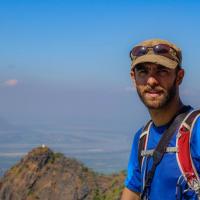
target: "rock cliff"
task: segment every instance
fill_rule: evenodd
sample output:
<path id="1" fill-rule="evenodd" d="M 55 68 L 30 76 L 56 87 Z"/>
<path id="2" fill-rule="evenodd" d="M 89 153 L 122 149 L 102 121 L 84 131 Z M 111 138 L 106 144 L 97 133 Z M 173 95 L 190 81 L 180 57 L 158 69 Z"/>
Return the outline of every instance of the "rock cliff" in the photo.
<path id="1" fill-rule="evenodd" d="M 118 174 L 108 175 L 99 174 L 86 167 L 81 163 L 75 159 L 67 158 L 63 155 L 59 153 L 55 153 L 46 147 L 38 147 L 27 154 L 21 161 L 6 172 L 4 176 L 0 180 L 0 199 L 3 200 L 116 200 L 120 199 L 122 189 L 125 175 L 122 171 Z"/>

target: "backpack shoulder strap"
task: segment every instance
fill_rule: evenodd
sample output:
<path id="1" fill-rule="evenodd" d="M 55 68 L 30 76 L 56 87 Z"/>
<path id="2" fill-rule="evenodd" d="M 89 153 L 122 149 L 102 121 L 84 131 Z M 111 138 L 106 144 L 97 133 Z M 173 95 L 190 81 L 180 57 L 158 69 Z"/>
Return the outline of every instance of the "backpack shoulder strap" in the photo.
<path id="1" fill-rule="evenodd" d="M 152 123 L 151 119 L 144 127 L 141 133 L 139 141 L 138 150 L 138 159 L 140 167 L 140 169 L 142 168 L 144 157 L 142 155 L 142 151 L 146 150 L 147 146 L 147 143 L 149 134 L 149 130 Z"/>
<path id="2" fill-rule="evenodd" d="M 178 133 L 176 141 L 176 145 L 178 149 L 177 153 L 176 154 L 177 162 L 181 172 L 185 180 L 188 184 L 190 188 L 199 194 L 200 190 L 200 179 L 193 162 L 192 159 L 190 149 L 190 141 L 194 125 L 197 119 L 200 115 L 200 110 L 194 110 L 187 115 L 181 124 Z"/>

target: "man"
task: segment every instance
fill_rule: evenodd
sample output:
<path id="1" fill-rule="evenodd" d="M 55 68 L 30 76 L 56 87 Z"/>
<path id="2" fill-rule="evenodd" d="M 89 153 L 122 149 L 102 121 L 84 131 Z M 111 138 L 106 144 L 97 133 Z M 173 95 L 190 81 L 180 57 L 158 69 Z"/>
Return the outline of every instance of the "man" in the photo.
<path id="1" fill-rule="evenodd" d="M 142 42 L 134 47 L 130 54 L 132 62 L 130 75 L 139 96 L 141 100 L 147 108 L 150 114 L 152 122 L 149 126 L 149 133 L 146 148 L 148 150 L 155 150 L 162 135 L 171 124 L 176 115 L 184 107 L 179 95 L 179 88 L 184 76 L 184 70 L 181 66 L 182 55 L 181 54 L 181 50 L 169 41 L 157 39 L 152 39 Z M 139 162 L 138 153 L 140 157 L 139 147 L 140 139 L 144 126 L 135 135 L 128 167 L 128 172 L 121 200 L 139 200 L 142 193 L 142 199 L 159 200 L 176 200 L 178 191 L 181 195 L 181 199 L 193 199 L 197 199 L 196 194 L 187 187 L 187 183 L 184 179 L 179 192 L 177 188 L 177 185 L 182 176 L 176 158 L 176 152 L 165 153 L 160 162 L 156 167 L 152 179 L 148 188 L 148 194 L 144 189 L 147 176 L 153 164 L 152 156 L 144 156 L 142 168 Z M 200 172 L 200 119 L 196 120 L 192 133 L 191 142 L 191 154 L 197 171 Z M 169 142 L 168 147 L 172 147 L 176 146 L 176 132 Z"/>

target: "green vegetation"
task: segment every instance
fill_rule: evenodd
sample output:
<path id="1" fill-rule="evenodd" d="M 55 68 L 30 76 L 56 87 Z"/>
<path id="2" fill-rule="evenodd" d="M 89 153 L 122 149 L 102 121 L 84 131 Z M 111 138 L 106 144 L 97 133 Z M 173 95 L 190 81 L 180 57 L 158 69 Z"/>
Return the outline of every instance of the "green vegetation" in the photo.
<path id="1" fill-rule="evenodd" d="M 60 153 L 53 153 L 49 160 L 48 159 L 48 163 L 52 163 L 52 165 L 55 161 L 56 160 L 62 157 L 64 157 L 64 154 Z"/>
<path id="2" fill-rule="evenodd" d="M 96 189 L 94 193 L 94 197 L 93 200 L 105 200 L 105 196 L 100 193 L 99 189 Z"/>
<path id="3" fill-rule="evenodd" d="M 123 189 L 123 185 L 118 188 L 114 187 L 116 188 L 111 189 L 104 193 L 101 193 L 99 189 L 97 189 L 95 190 L 93 200 L 118 200 L 120 197 Z"/>
<path id="4" fill-rule="evenodd" d="M 33 189 L 29 189 L 28 194 L 28 196 L 32 196 L 34 194 L 32 190 Z"/>

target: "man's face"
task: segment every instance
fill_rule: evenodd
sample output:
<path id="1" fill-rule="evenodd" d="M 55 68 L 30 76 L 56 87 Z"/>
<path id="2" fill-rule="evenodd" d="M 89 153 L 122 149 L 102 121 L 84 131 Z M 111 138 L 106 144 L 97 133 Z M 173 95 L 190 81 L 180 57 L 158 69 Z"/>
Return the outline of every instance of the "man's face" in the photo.
<path id="1" fill-rule="evenodd" d="M 131 76 L 135 83 L 136 88 L 139 96 L 143 103 L 150 109 L 160 109 L 164 107 L 174 100 L 174 99 L 178 94 L 178 86 L 181 82 L 184 75 L 184 73 L 183 69 L 182 69 L 177 72 L 176 69 L 172 69 L 159 65 L 151 63 L 142 63 L 144 64 L 137 65 L 134 70 L 135 71 L 131 71 Z"/>

